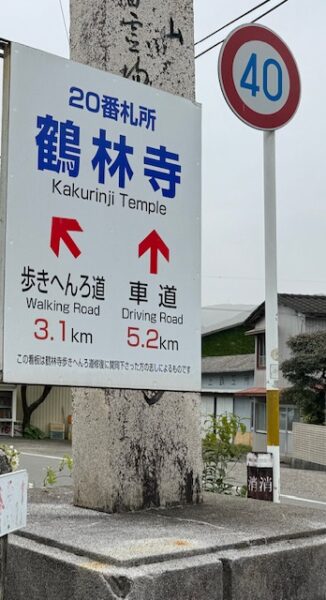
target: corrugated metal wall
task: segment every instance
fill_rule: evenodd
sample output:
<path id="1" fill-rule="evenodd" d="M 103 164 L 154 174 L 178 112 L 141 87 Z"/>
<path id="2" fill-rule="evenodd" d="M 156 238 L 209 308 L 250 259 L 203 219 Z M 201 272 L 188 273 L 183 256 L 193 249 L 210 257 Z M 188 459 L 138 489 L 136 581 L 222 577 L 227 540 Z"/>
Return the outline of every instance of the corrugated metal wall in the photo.
<path id="1" fill-rule="evenodd" d="M 324 426 L 315 425 L 300 423 L 293 423 L 293 457 L 309 462 L 316 463 L 322 465 L 326 465 L 326 427 Z"/>
<path id="2" fill-rule="evenodd" d="M 308 333 L 312 333 L 326 330 L 326 319 L 318 318 L 314 318 L 306 317 L 306 332 Z"/>
<path id="3" fill-rule="evenodd" d="M 67 417 L 72 414 L 72 409 L 71 388 L 65 387 L 56 387 L 54 386 L 46 399 L 36 410 L 32 415 L 31 424 L 38 427 L 47 434 L 49 430 L 49 423 L 52 422 L 64 423 L 67 427 Z M 43 386 L 27 386 L 27 398 L 29 403 L 37 399 L 43 390 Z M 22 409 L 20 387 L 18 387 L 17 394 L 17 420 L 22 420 Z"/>

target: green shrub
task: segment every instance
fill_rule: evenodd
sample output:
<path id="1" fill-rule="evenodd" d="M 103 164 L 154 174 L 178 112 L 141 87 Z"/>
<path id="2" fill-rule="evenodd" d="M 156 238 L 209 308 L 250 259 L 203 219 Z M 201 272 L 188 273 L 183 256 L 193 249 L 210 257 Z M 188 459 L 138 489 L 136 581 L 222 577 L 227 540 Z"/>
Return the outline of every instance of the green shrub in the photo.
<path id="1" fill-rule="evenodd" d="M 53 468 L 48 466 L 46 470 L 46 474 L 43 481 L 43 486 L 46 488 L 57 483 L 59 478 L 66 475 L 62 471 L 67 470 L 70 477 L 72 476 L 73 466 L 73 459 L 71 455 L 65 454 L 60 462 L 58 469 Z"/>
<path id="2" fill-rule="evenodd" d="M 233 414 L 224 414 L 217 417 L 210 416 L 207 422 L 207 427 L 206 434 L 202 443 L 202 448 L 204 465 L 203 478 L 203 490 L 218 493 L 231 494 L 234 487 L 234 480 L 230 477 L 230 473 L 234 464 L 240 460 L 247 452 L 249 447 L 243 444 L 238 445 L 233 442 L 237 432 L 246 433 L 246 427 L 241 421 L 239 417 Z M 243 490 L 240 490 L 240 495 L 244 495 Z"/>
<path id="3" fill-rule="evenodd" d="M 26 428 L 25 426 L 23 437 L 29 439 L 43 439 L 47 437 L 45 433 L 40 429 L 37 427 L 30 424 Z"/>

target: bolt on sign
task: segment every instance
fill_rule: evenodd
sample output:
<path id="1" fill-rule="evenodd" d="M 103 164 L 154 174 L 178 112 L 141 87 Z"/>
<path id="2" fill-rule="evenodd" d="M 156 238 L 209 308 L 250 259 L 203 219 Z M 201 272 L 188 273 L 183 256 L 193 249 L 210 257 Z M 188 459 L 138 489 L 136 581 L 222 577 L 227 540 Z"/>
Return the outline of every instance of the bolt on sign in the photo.
<path id="1" fill-rule="evenodd" d="M 200 199 L 201 111 L 199 105 L 187 100 L 117 76 L 11 42 L 5 49 L 4 86 L 2 205 L 5 226 L 2 232 L 5 259 L 3 267 L 4 291 L 2 369 L 5 382 L 147 389 L 200 390 Z"/>

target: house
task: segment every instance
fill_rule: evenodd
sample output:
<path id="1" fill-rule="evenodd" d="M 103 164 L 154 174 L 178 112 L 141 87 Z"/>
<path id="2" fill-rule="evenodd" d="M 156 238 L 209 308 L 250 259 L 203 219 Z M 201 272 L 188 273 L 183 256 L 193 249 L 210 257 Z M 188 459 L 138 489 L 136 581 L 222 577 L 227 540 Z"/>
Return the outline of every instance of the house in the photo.
<path id="1" fill-rule="evenodd" d="M 203 433 L 209 415 L 217 416 L 226 412 L 235 414 L 242 419 L 249 433 L 241 438 L 242 442 L 251 444 L 251 399 L 246 397 L 242 398 L 235 396 L 238 391 L 253 386 L 255 360 L 253 339 L 245 335 L 247 328 L 244 323 L 255 307 L 251 305 L 217 305 L 202 308 L 202 383 L 201 406 L 201 421 Z"/>
<path id="2" fill-rule="evenodd" d="M 242 421 L 246 426 L 248 432 L 245 436 L 241 436 L 241 442 L 252 445 L 251 424 L 251 398 L 236 396 L 238 392 L 246 387 L 253 387 L 254 376 L 255 354 L 242 354 L 238 355 L 215 357 L 206 357 L 202 359 L 202 383 L 201 406 L 201 420 L 202 430 L 205 431 L 205 424 L 210 414 L 215 417 L 224 413 L 232 413 L 240 417 Z"/>
<path id="3" fill-rule="evenodd" d="M 209 352 L 207 345 L 207 341 L 213 341 L 214 337 L 214 333 L 218 333 L 220 340 L 220 332 L 238 328 L 243 331 L 243 323 L 252 313 L 256 306 L 257 305 L 233 304 L 222 304 L 203 307 L 201 310 L 201 331 L 204 344 L 203 345 L 203 349 L 206 354 Z M 248 346 L 248 342 L 244 342 Z M 216 347 L 213 351 L 216 352 Z"/>
<path id="4" fill-rule="evenodd" d="M 287 345 L 287 340 L 291 337 L 303 333 L 310 333 L 326 329 L 326 296 L 320 295 L 286 294 L 282 293 L 278 295 L 279 362 L 280 366 L 285 359 L 290 358 L 290 351 Z M 248 398 L 252 405 L 253 450 L 258 451 L 266 451 L 266 366 L 265 343 L 265 303 L 261 303 L 244 321 L 244 327 L 248 329 L 246 335 L 255 338 L 255 348 L 254 384 L 237 392 L 238 399 Z M 293 423 L 300 420 L 299 410 L 296 406 L 284 403 L 281 395 L 280 408 L 280 450 L 281 456 L 291 456 L 293 446 L 292 433 Z M 279 389 L 287 387 L 288 383 L 280 370 L 279 379 Z"/>

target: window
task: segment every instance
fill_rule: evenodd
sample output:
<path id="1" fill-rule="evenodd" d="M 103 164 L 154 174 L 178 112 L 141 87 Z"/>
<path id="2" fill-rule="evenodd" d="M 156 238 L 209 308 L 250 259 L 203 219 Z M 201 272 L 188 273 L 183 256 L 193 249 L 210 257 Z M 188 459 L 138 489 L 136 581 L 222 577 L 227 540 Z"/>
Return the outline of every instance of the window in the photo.
<path id="1" fill-rule="evenodd" d="M 262 368 L 262 369 L 266 367 L 266 359 L 265 338 L 265 334 L 263 333 L 258 335 L 257 336 L 257 368 Z"/>
<path id="2" fill-rule="evenodd" d="M 267 432 L 267 426 L 266 403 L 263 401 L 256 399 L 257 400 L 252 402 L 251 423 L 251 429 L 254 425 L 254 429 L 256 432 L 263 433 Z M 291 405 L 281 405 L 280 408 L 279 422 L 280 426 L 280 431 L 284 433 L 287 432 L 292 432 L 293 422 L 299 422 L 299 412 L 298 408 Z"/>
<path id="3" fill-rule="evenodd" d="M 257 401 L 255 407 L 255 431 L 266 432 L 266 403 Z"/>
<path id="4" fill-rule="evenodd" d="M 300 420 L 300 413 L 298 407 L 288 406 L 287 413 L 288 411 L 287 418 L 287 429 L 288 431 L 292 431 L 293 426 L 293 422 L 299 422 Z"/>
<path id="5" fill-rule="evenodd" d="M 283 431 L 287 431 L 287 409 L 285 406 L 281 406 L 280 409 L 280 430 Z"/>
<path id="6" fill-rule="evenodd" d="M 1 385 L 0 388 L 0 435 L 9 435 L 12 437 L 14 436 L 14 432 L 16 417 L 16 389 L 9 386 Z"/>
<path id="7" fill-rule="evenodd" d="M 252 400 L 251 405 L 250 426 L 251 431 L 254 430 L 254 425 L 255 407 L 255 402 L 256 401 Z"/>
<path id="8" fill-rule="evenodd" d="M 282 405 L 284 406 L 280 406 L 280 430 L 285 432 L 286 431 L 292 431 L 293 427 L 293 422 L 299 422 L 299 411 L 297 407 Z"/>

